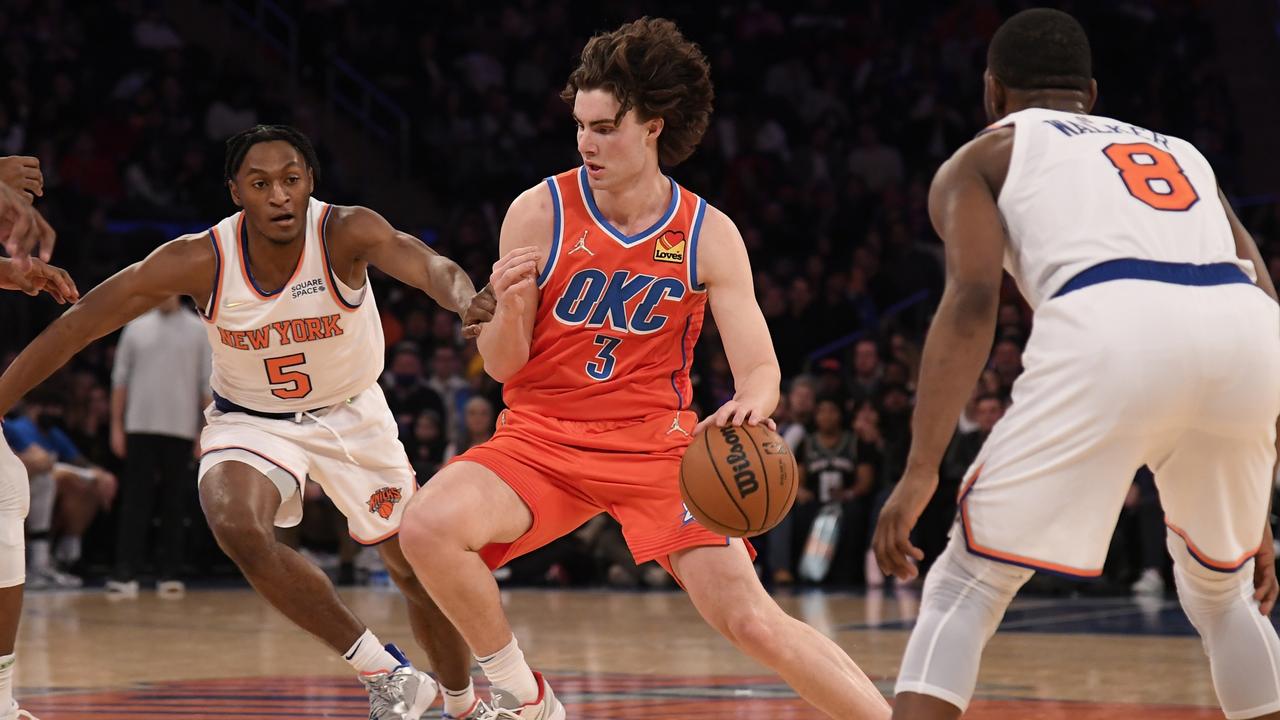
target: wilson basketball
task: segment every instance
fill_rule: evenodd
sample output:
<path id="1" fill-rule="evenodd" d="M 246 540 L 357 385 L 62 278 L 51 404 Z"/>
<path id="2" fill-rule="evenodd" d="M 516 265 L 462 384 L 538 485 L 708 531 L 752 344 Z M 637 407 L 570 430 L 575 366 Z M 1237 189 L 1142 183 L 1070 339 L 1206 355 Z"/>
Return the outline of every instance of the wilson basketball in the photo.
<path id="1" fill-rule="evenodd" d="M 698 522 L 713 532 L 738 537 L 748 537 L 760 534 L 774 527 L 789 511 L 796 497 L 798 474 L 795 459 L 784 440 L 777 433 L 762 425 L 710 427 L 695 437 L 683 456 L 680 474 L 680 490 L 687 508 Z"/>

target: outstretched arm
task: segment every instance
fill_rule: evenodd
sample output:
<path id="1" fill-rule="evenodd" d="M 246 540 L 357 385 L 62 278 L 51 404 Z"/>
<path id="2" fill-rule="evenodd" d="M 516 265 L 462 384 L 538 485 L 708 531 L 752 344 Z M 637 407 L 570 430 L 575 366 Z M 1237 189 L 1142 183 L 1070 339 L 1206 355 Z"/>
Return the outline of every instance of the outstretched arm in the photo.
<path id="1" fill-rule="evenodd" d="M 45 379 L 91 342 L 115 330 L 172 295 L 179 294 L 205 298 L 212 288 L 215 263 L 213 250 L 207 235 L 201 234 L 176 239 L 160 247 L 145 259 L 126 268 L 96 287 L 41 333 L 18 357 L 0 378 L 0 415 L 7 413 L 22 396 Z"/>
<path id="2" fill-rule="evenodd" d="M 778 405 L 780 390 L 780 369 L 767 324 L 755 296 L 749 259 L 742 237 L 733 222 L 719 210 L 708 206 L 699 243 L 698 278 L 707 289 L 708 299 L 734 379 L 735 393 L 732 399 L 700 422 L 695 432 L 710 424 L 719 426 L 763 423 L 774 429 L 774 421 L 769 417 Z"/>
<path id="3" fill-rule="evenodd" d="M 939 169 L 931 188 L 928 207 L 935 229 L 944 242 L 946 253 L 946 286 L 924 346 L 917 400 L 912 423 L 912 441 L 905 472 L 882 512 L 873 542 L 880 568 L 904 580 L 915 576 L 917 570 L 908 558 L 923 559 L 923 553 L 910 544 L 909 533 L 937 487 L 939 466 L 962 410 L 982 370 L 994 338 L 1002 274 L 1002 260 L 1005 235 L 996 204 L 997 190 L 982 167 L 984 150 L 990 155 L 994 140 L 978 140 L 961 150 Z"/>
<path id="4" fill-rule="evenodd" d="M 442 307 L 458 313 L 464 322 L 464 328 L 470 335 L 475 332 L 479 323 L 487 322 L 492 316 L 493 306 L 492 297 L 486 293 L 478 296 L 472 281 L 457 263 L 439 254 L 417 238 L 396 229 L 378 213 L 363 207 L 335 208 L 336 217 L 330 219 L 332 234 L 346 247 L 353 248 L 355 261 L 369 263 L 405 284 L 420 289 Z"/>

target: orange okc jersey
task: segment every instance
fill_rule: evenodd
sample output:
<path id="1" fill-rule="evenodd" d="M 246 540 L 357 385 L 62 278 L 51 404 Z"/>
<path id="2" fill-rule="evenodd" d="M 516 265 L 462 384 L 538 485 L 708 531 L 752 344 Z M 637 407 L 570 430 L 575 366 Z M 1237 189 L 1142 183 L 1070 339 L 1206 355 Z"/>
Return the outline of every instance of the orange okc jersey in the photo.
<path id="1" fill-rule="evenodd" d="M 514 410 L 526 410 L 550 417 L 582 421 L 631 419 L 689 407 L 692 390 L 689 375 L 693 349 L 702 326 L 706 294 L 698 282 L 696 265 L 699 235 L 707 202 L 670 180 L 671 195 L 668 209 L 652 227 L 630 237 L 610 225 L 596 206 L 583 167 L 547 179 L 554 206 L 554 233 L 548 259 L 538 281 L 541 292 L 528 363 L 505 384 L 505 402 Z"/>

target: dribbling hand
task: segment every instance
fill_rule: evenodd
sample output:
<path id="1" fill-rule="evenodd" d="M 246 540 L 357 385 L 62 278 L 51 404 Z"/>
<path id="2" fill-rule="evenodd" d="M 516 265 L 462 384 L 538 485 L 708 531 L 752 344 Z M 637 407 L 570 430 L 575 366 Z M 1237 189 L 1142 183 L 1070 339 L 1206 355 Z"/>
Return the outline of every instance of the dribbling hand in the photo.
<path id="1" fill-rule="evenodd" d="M 505 255 L 494 264 L 489 283 L 492 289 L 497 310 L 505 309 L 510 312 L 520 313 L 524 312 L 524 298 L 521 293 L 536 287 L 538 254 L 537 248 L 530 246 L 515 249 Z"/>
<path id="2" fill-rule="evenodd" d="M 749 425 L 764 425 L 770 429 L 776 431 L 776 423 L 767 413 L 735 399 L 727 402 L 723 405 L 713 414 L 708 416 L 698 423 L 693 432 L 694 436 L 709 425 L 720 427 L 730 425 L 736 426 Z"/>

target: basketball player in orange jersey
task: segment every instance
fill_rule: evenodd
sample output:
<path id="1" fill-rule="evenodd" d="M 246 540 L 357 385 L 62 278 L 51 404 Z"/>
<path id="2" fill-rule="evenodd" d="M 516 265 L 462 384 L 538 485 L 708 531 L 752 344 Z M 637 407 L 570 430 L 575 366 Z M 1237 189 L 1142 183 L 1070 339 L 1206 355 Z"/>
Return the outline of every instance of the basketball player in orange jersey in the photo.
<path id="1" fill-rule="evenodd" d="M 501 259 L 491 277 L 499 307 L 478 338 L 487 373 L 505 383 L 506 409 L 491 440 L 468 451 L 435 476 L 408 508 L 402 532 L 406 554 L 439 606 L 462 632 L 494 687 L 492 719 L 561 720 L 567 713 L 542 675 L 530 671 L 504 614 L 491 569 L 568 533 L 599 512 L 617 517 L 636 562 L 656 560 L 681 582 L 705 620 L 743 651 L 776 671 L 808 702 L 835 718 L 887 718 L 890 708 L 870 681 L 833 641 L 782 611 L 758 583 L 747 543 L 712 533 L 691 520 L 678 491 L 679 461 L 701 426 L 766 422 L 778 400 L 780 375 L 768 330 L 754 296 L 747 252 L 733 221 L 660 171 L 689 157 L 708 125 L 713 95 L 706 58 L 669 20 L 641 19 L 589 40 L 562 96 L 573 106 L 582 166 L 548 179 L 515 199 L 501 228 Z M 690 359 L 709 301 L 735 377 L 736 397 L 699 425 L 690 410 Z"/>
<path id="2" fill-rule="evenodd" d="M 0 720 L 14 720 L 34 717 L 19 708 L 13 696 L 13 678 L 16 665 L 16 642 L 25 584 L 24 523 L 29 507 L 29 481 L 25 467 L 0 436 Z M 73 302 L 79 298 L 74 284 L 64 271 L 46 264 L 52 252 L 56 234 L 19 190 L 0 183 L 0 246 L 4 246 L 9 257 L 0 257 L 0 290 L 20 290 L 32 296 L 45 291 L 59 303 Z M 38 252 L 39 257 L 29 257 L 33 250 Z"/>
<path id="3" fill-rule="evenodd" d="M 384 646 L 342 602 L 324 573 L 274 538 L 273 525 L 298 523 L 304 482 L 317 481 L 348 519 L 351 533 L 362 544 L 377 544 L 391 576 L 408 599 L 412 626 L 446 690 L 446 709 L 463 717 L 480 712 L 470 685 L 468 649 L 413 576 L 395 538 L 405 502 L 417 486 L 377 380 L 382 370 L 384 341 L 366 270 L 372 264 L 459 314 L 470 329 L 491 317 L 492 298 L 477 293 L 463 270 L 366 208 L 330 206 L 311 197 L 318 168 L 311 144 L 303 134 L 285 126 L 258 126 L 232 137 L 227 144 L 226 178 L 232 199 L 242 210 L 205 232 L 175 239 L 96 287 L 38 337 L 0 378 L 0 414 L 86 345 L 176 294 L 192 297 L 204 318 L 213 352 L 212 388 L 215 399 L 201 437 L 200 500 L 219 544 L 265 600 L 350 662 L 369 688 L 371 720 L 416 720 L 437 696 L 437 682 L 411 666 L 393 645 Z"/>

